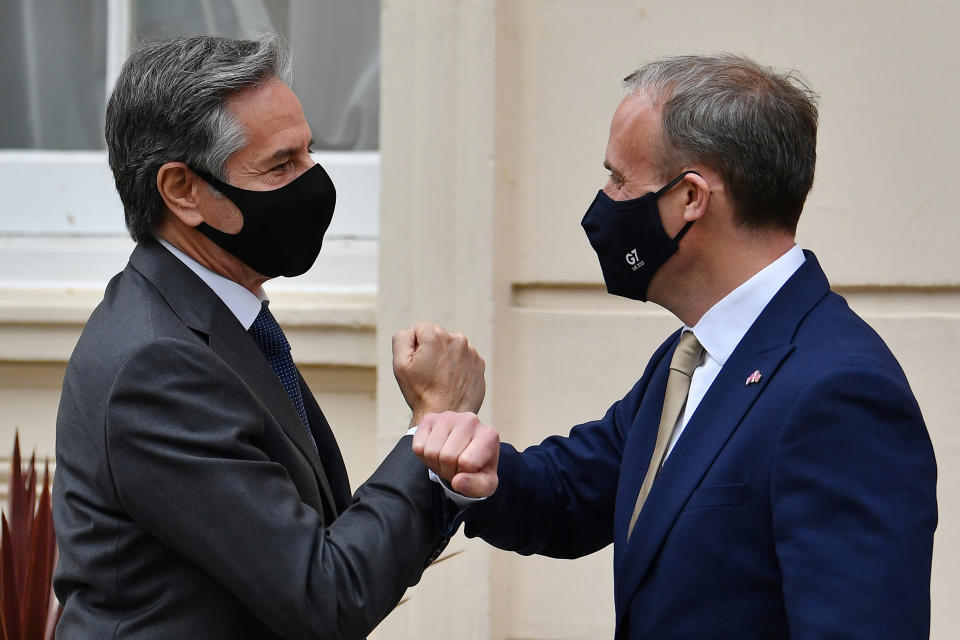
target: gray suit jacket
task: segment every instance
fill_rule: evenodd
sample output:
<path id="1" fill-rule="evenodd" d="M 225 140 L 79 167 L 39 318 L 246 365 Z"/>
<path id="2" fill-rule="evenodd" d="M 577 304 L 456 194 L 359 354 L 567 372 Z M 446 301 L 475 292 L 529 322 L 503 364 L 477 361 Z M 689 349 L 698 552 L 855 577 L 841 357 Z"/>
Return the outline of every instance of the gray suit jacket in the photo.
<path id="1" fill-rule="evenodd" d="M 54 588 L 64 607 L 57 638 L 331 638 L 362 638 L 389 612 L 444 544 L 431 508 L 435 490 L 405 437 L 351 500 L 346 472 L 333 433 L 301 378 L 303 395 L 320 456 L 311 444 L 295 408 L 261 352 L 231 312 L 196 275 L 155 241 L 138 244 L 126 269 L 110 282 L 103 300 L 89 320 L 67 367 L 57 422 L 57 466 L 53 503 L 60 558 Z"/>

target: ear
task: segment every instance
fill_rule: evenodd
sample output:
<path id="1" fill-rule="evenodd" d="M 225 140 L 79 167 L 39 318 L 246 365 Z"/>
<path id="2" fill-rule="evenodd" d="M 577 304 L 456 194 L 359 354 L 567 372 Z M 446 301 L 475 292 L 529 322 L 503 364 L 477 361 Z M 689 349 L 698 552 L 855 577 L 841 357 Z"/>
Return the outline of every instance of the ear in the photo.
<path id="1" fill-rule="evenodd" d="M 684 205 L 684 221 L 688 222 L 699 220 L 705 215 L 710 196 L 710 186 L 706 179 L 698 173 L 688 173 L 683 177 L 682 190 L 685 198 Z"/>
<path id="2" fill-rule="evenodd" d="M 200 205 L 208 194 L 203 190 L 207 189 L 206 183 L 198 176 L 183 162 L 168 162 L 161 166 L 157 175 L 157 188 L 166 205 L 167 209 L 186 226 L 195 227 L 205 220 L 200 212 Z"/>

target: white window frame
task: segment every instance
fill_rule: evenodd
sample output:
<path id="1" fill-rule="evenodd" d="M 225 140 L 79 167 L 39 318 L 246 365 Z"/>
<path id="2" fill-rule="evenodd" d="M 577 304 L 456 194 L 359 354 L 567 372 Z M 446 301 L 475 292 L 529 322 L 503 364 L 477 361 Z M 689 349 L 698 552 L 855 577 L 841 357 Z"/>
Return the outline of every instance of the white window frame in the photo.
<path id="1" fill-rule="evenodd" d="M 116 192 L 105 151 L 0 150 L 0 193 L 6 194 L 0 213 L 0 289 L 101 289 L 113 274 L 122 269 L 133 246 L 124 226 L 122 206 Z M 337 208 L 318 261 L 310 271 L 297 279 L 271 281 L 270 290 L 283 290 L 371 294 L 376 292 L 379 218 L 380 153 L 375 151 L 357 152 L 315 152 L 312 157 L 326 168 L 338 190 Z M 131 47 L 131 0 L 107 0 L 106 97 L 110 92 Z"/>

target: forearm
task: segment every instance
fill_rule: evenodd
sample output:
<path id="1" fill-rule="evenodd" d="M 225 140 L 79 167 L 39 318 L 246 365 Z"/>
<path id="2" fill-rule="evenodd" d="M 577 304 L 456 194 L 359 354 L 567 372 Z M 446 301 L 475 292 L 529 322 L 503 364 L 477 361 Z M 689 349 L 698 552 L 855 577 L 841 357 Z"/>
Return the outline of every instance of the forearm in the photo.
<path id="1" fill-rule="evenodd" d="M 319 560 L 323 577 L 306 586 L 309 593 L 328 591 L 336 594 L 337 604 L 336 618 L 343 638 L 364 637 L 395 607 L 407 587 L 417 583 L 430 558 L 434 556 L 443 543 L 431 509 L 434 488 L 427 477 L 426 469 L 410 451 L 410 438 L 405 436 L 366 482 L 357 489 L 353 503 L 325 532 L 325 542 L 320 542 Z M 324 620 L 316 620 L 317 626 L 322 627 Z"/>
<path id="2" fill-rule="evenodd" d="M 510 444 L 501 445 L 498 490 L 485 502 L 469 508 L 465 514 L 465 534 L 470 537 L 480 537 L 494 546 L 526 555 L 537 554 L 561 558 L 576 558 L 599 550 L 612 541 L 613 510 L 617 476 L 616 468 L 619 457 L 608 456 L 606 462 L 586 453 L 592 450 L 577 429 L 598 425 L 593 423 L 575 429 L 570 438 L 554 437 L 537 446 L 518 453 Z M 593 461 L 584 461 L 583 455 Z"/>
<path id="3" fill-rule="evenodd" d="M 318 513 L 301 502 L 281 470 L 270 464 L 247 476 L 236 475 L 232 487 L 217 486 L 214 478 L 192 476 L 207 489 L 194 488 L 188 497 L 174 482 L 163 482 L 154 489 L 134 482 L 128 474 L 123 474 L 120 499 L 145 530 L 220 582 L 271 628 L 288 638 L 364 638 L 391 611 L 409 585 L 415 584 L 441 539 L 430 512 L 431 491 L 424 467 L 409 451 L 409 438 L 404 438 L 356 494 L 352 505 L 327 527 Z M 127 467 L 141 470 L 158 468 L 150 464 Z M 153 472 L 147 476 L 156 479 L 164 475 Z"/>
<path id="4" fill-rule="evenodd" d="M 137 526 L 220 583 L 274 630 L 286 637 L 363 638 L 396 603 L 408 585 L 415 583 L 441 538 L 431 514 L 432 496 L 426 469 L 410 451 L 410 437 L 404 438 L 356 494 L 353 504 L 332 523 L 325 523 L 322 514 L 304 502 L 287 469 L 259 447 L 266 429 L 278 428 L 242 384 L 204 350 L 170 342 L 132 358 L 120 373 L 107 410 L 107 438 L 110 468 L 120 504 Z"/>

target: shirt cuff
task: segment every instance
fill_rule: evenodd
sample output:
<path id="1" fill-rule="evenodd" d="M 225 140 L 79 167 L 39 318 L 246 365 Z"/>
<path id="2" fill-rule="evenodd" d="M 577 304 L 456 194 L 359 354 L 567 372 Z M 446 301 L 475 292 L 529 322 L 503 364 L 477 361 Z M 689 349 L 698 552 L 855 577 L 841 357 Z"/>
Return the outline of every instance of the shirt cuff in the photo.
<path id="1" fill-rule="evenodd" d="M 475 498 L 462 495 L 453 490 L 451 486 L 433 471 L 428 469 L 428 475 L 430 480 L 440 485 L 448 499 L 460 510 L 486 499 L 486 497 Z M 410 428 L 405 435 L 414 435 L 419 427 L 415 426 Z"/>

